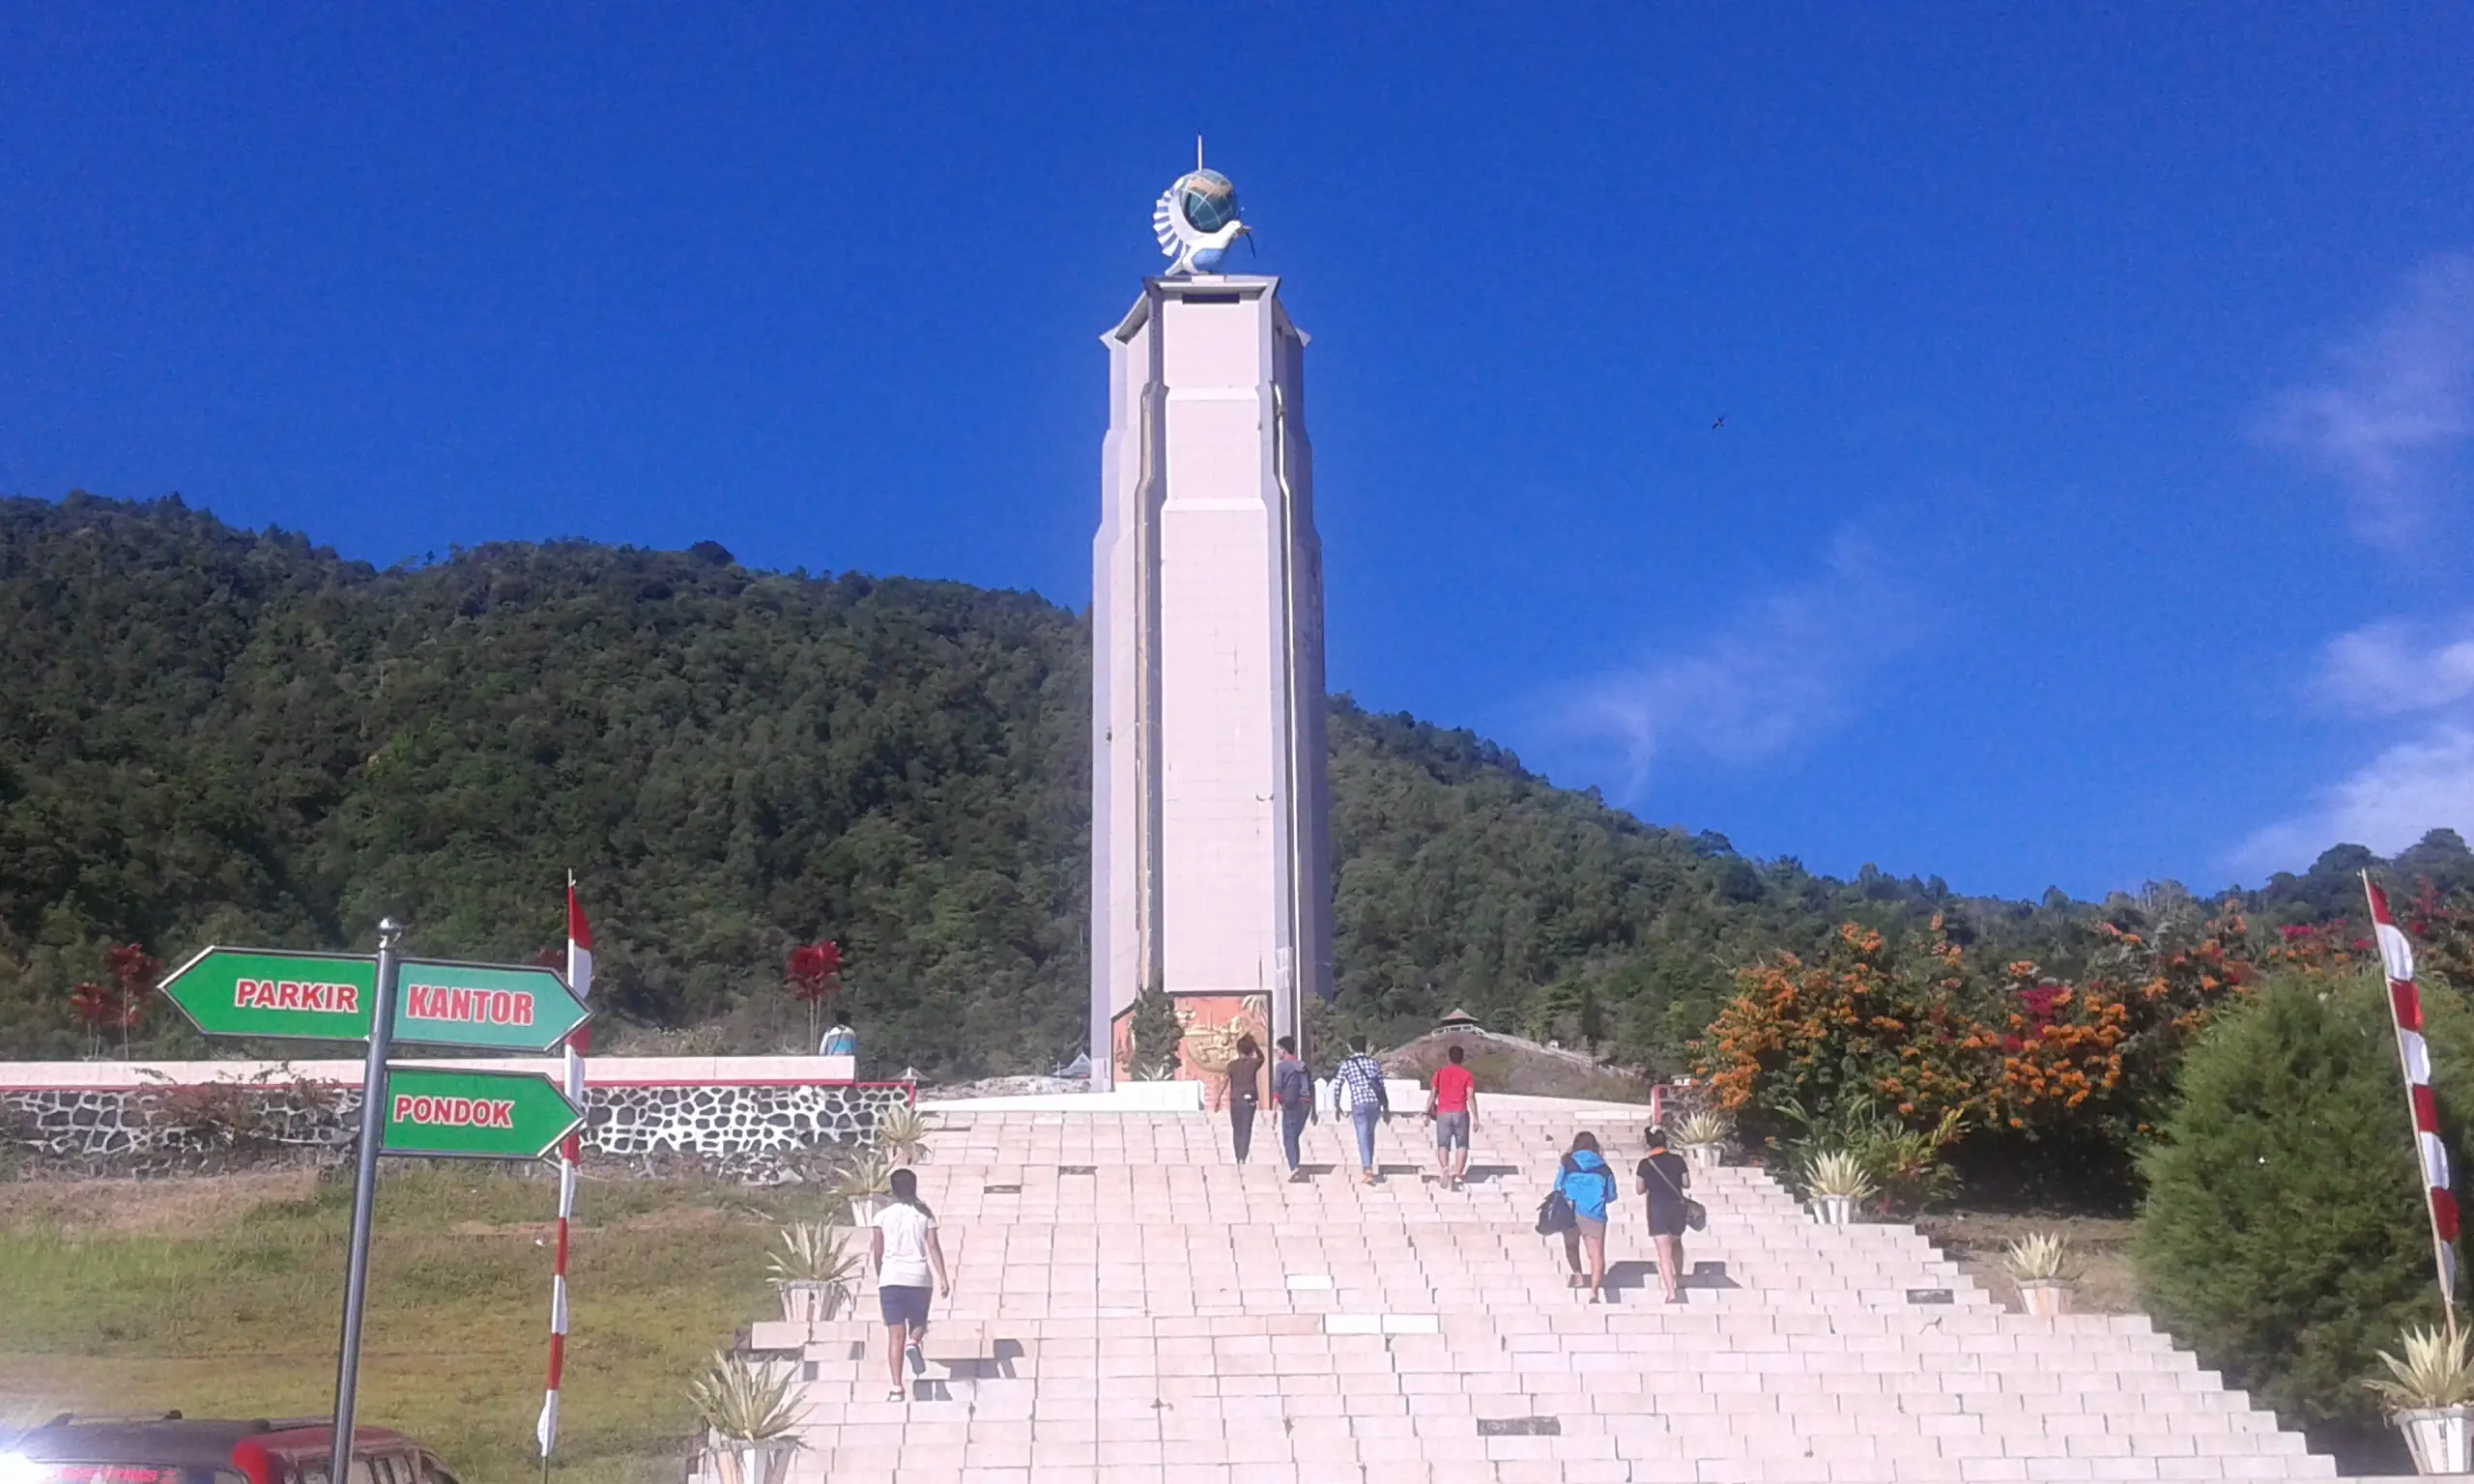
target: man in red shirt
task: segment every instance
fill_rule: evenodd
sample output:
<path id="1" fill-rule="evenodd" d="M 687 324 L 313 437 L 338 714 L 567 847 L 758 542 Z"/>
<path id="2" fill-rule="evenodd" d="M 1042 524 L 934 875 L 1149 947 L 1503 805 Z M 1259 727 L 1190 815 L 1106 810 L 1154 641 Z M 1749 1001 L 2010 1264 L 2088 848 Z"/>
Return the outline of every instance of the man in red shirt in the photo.
<path id="1" fill-rule="evenodd" d="M 1434 1123 L 1440 1174 L 1448 1189 L 1461 1190 L 1469 1157 L 1475 1100 L 1474 1076 L 1464 1068 L 1464 1050 L 1459 1044 L 1449 1046 L 1447 1064 L 1432 1074 L 1427 1110 Z"/>

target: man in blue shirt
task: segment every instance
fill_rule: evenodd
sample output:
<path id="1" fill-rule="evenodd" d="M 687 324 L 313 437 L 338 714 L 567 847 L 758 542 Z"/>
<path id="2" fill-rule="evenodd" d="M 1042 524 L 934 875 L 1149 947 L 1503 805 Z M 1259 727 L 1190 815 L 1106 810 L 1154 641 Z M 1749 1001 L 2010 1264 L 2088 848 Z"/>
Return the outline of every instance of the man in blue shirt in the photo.
<path id="1" fill-rule="evenodd" d="M 1283 1152 L 1291 1183 L 1303 1183 L 1307 1178 L 1301 1162 L 1300 1139 L 1307 1125 L 1316 1119 L 1313 1081 L 1309 1070 L 1298 1055 L 1295 1037 L 1282 1035 L 1276 1042 L 1277 1060 L 1272 1076 L 1272 1098 L 1280 1111 Z"/>

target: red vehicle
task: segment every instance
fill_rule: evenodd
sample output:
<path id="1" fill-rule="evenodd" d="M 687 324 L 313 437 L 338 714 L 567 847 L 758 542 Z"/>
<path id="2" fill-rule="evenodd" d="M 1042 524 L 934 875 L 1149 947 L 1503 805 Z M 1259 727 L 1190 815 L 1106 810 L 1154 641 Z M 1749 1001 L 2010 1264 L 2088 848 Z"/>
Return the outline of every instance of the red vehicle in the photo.
<path id="1" fill-rule="evenodd" d="M 174 1413 L 153 1417 L 82 1417 L 66 1413 L 0 1444 L 0 1484 L 331 1484 L 332 1430 L 331 1419 L 190 1419 Z M 346 1484 L 458 1484 L 455 1477 L 429 1449 L 407 1436 L 384 1428 L 355 1427 L 355 1457 Z"/>

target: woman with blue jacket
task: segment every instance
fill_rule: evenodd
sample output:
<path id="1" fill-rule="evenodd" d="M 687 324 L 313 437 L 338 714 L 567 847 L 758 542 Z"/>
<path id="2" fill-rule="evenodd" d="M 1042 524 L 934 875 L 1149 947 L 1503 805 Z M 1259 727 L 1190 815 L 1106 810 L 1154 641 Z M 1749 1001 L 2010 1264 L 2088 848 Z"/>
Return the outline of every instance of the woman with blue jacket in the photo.
<path id="1" fill-rule="evenodd" d="M 1605 1275 L 1605 1237 L 1609 1206 L 1616 1196 L 1615 1175 L 1603 1158 L 1593 1132 L 1577 1132 L 1568 1152 L 1562 1158 L 1555 1188 L 1574 1210 L 1575 1225 L 1563 1233 L 1568 1260 L 1571 1269 L 1570 1287 L 1589 1289 L 1589 1303 L 1601 1303 Z M 1582 1262 L 1584 1247 L 1589 1258 L 1586 1270 Z"/>

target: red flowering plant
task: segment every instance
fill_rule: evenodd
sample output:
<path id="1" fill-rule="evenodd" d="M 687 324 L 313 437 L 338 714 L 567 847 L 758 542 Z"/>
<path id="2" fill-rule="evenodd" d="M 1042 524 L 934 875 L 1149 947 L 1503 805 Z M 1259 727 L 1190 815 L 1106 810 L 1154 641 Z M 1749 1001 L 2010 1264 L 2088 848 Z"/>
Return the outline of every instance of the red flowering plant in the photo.
<path id="1" fill-rule="evenodd" d="M 2312 977 L 2344 977 L 2376 955 L 2375 943 L 2365 935 L 2365 928 L 2341 920 L 2315 924 L 2289 924 L 2280 927 L 2261 949 L 2258 956 L 2263 966 L 2293 971 Z"/>
<path id="2" fill-rule="evenodd" d="M 789 994 L 807 1008 L 809 1025 L 808 1049 L 813 1050 L 819 1043 L 823 1013 L 827 1005 L 841 993 L 839 976 L 843 961 L 840 947 L 828 939 L 812 944 L 792 946 L 786 958 L 785 981 Z"/>
<path id="3" fill-rule="evenodd" d="M 2474 889 L 2444 894 L 2428 878 L 2418 878 L 2416 894 L 2400 923 L 2413 944 L 2419 974 L 2435 974 L 2462 992 L 2474 994 Z"/>
<path id="4" fill-rule="evenodd" d="M 128 1057 L 131 1033 L 146 1019 L 154 987 L 161 973 L 163 962 L 134 944 L 114 946 L 105 951 L 102 980 L 74 985 L 68 995 L 71 1013 L 92 1038 L 91 1054 L 100 1056 L 104 1038 L 117 1032 L 124 1060 Z"/>

